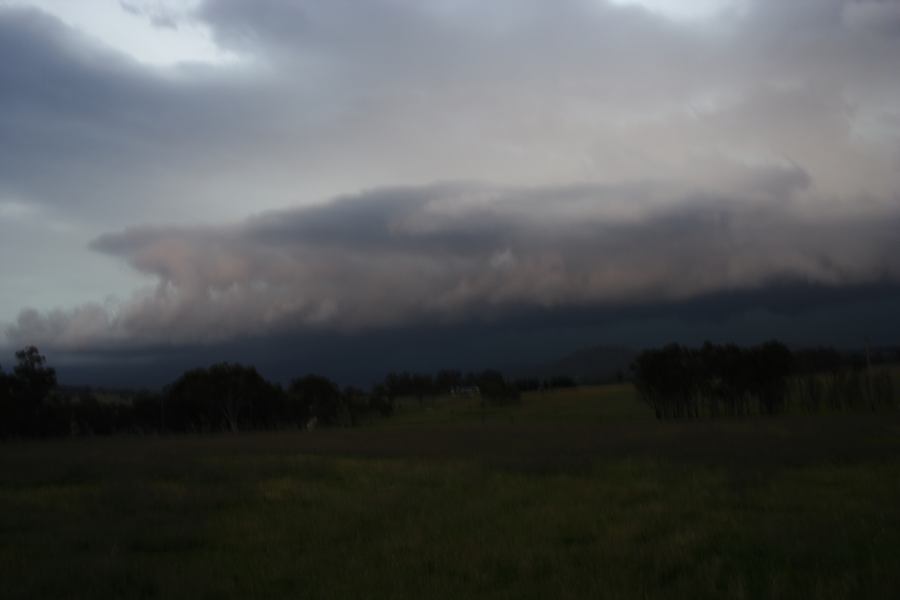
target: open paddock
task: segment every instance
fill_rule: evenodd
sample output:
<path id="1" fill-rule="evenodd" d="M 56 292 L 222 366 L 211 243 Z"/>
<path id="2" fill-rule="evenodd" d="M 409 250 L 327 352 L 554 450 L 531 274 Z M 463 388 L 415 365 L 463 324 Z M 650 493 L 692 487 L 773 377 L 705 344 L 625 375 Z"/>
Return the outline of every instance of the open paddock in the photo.
<path id="1" fill-rule="evenodd" d="M 4 598 L 208 598 L 249 597 L 360 598 L 733 597 L 800 598 L 895 597 L 900 593 L 900 417 L 896 413 L 766 417 L 690 422 L 656 422 L 625 388 L 610 386 L 526 396 L 520 405 L 486 409 L 448 401 L 403 411 L 392 420 L 357 429 L 161 437 L 122 437 L 5 443 L 0 446 L 0 578 Z"/>

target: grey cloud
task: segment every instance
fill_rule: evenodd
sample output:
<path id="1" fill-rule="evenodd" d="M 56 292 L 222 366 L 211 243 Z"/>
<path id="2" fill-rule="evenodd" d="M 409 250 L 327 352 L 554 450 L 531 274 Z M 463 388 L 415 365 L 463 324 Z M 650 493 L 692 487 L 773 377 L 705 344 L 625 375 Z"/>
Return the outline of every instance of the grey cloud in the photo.
<path id="1" fill-rule="evenodd" d="M 836 286 L 899 281 L 900 215 L 897 208 L 879 215 L 845 213 L 816 216 L 798 214 L 789 196 L 724 197 L 695 195 L 671 198 L 650 183 L 629 188 L 586 185 L 561 188 L 515 189 L 471 183 L 372 191 L 319 206 L 265 214 L 225 227 L 174 227 L 138 228 L 103 236 L 94 241 L 93 249 L 127 260 L 132 267 L 157 279 L 158 285 L 126 303 L 102 309 L 96 305 L 42 315 L 32 311 L 23 313 L 7 334 L 13 340 L 39 339 L 45 346 L 68 348 L 169 343 L 210 343 L 242 336 L 301 331 L 363 331 L 420 322 L 463 322 L 476 316 L 500 315 L 522 307 L 567 307 L 670 302 L 723 291 L 752 289 L 787 281 Z M 778 193 L 804 182 L 802 172 L 770 172 L 770 185 L 760 186 Z"/>
<path id="2" fill-rule="evenodd" d="M 266 88 L 252 89 L 256 77 L 244 72 L 223 72 L 210 68 L 186 66 L 167 70 L 148 68 L 66 26 L 55 18 L 34 9 L 0 7 L 0 53 L 17 58 L 0 63 L 0 134 L 5 142 L 0 147 L 0 193 L 48 206 L 69 218 L 120 223 L 126 219 L 169 211 L 178 218 L 191 217 L 177 212 L 184 203 L 176 196 L 193 192 L 198 201 L 192 210 L 210 209 L 197 193 L 212 180 L 204 177 L 240 160 L 241 145 L 258 143 L 267 125 L 255 126 L 251 117 L 255 110 L 265 111 L 271 101 L 257 95 Z"/>
<path id="3" fill-rule="evenodd" d="M 179 25 L 179 15 L 174 11 L 158 3 L 150 4 L 145 1 L 135 0 L 119 0 L 119 6 L 128 13 L 135 16 L 148 19 L 153 26 L 161 28 L 177 29 Z"/>
<path id="4" fill-rule="evenodd" d="M 844 26 L 844 13 L 858 4 L 828 0 L 752 3 L 750 15 L 733 17 L 725 29 L 688 27 L 639 11 L 588 0 L 559 2 L 401 2 L 390 0 L 320 2 L 207 0 L 196 13 L 223 45 L 243 48 L 251 62 L 241 65 L 150 69 L 115 53 L 38 11 L 0 8 L 0 47 L 5 55 L 19 57 L 0 66 L 0 134 L 7 142 L 0 150 L 0 187 L 11 195 L 49 205 L 73 218 L 103 219 L 113 227 L 130 222 L 224 219 L 248 214 L 247 198 L 267 209 L 370 187 L 464 179 L 497 181 L 509 185 L 546 185 L 569 181 L 626 182 L 652 177 L 710 185 L 709 158 L 739 163 L 795 161 L 820 187 L 832 179 L 880 187 L 853 191 L 880 193 L 897 185 L 896 168 L 882 149 L 873 161 L 868 142 L 852 130 L 856 121 L 889 123 L 900 96 L 894 65 L 900 62 L 900 40 L 883 39 L 876 45 L 863 29 Z"/>
<path id="5" fill-rule="evenodd" d="M 896 0 L 862 0 L 844 5 L 843 18 L 845 23 L 852 28 L 870 30 L 887 35 L 896 36 L 900 35 L 900 3 Z"/>
<path id="6" fill-rule="evenodd" d="M 306 20 L 306 12 L 301 3 L 288 0 L 269 0 L 259 3 L 250 3 L 238 1 L 206 2 L 197 12 L 197 17 L 213 25 L 216 37 L 220 44 L 246 50 L 248 45 L 253 46 L 285 39 L 289 41 L 302 38 L 303 33 L 302 26 Z"/>
<path id="7" fill-rule="evenodd" d="M 0 201 L 40 205 L 47 218 L 85 222 L 89 232 L 115 231 L 92 244 L 106 255 L 81 261 L 120 259 L 160 284 L 116 305 L 24 313 L 10 335 L 68 345 L 200 341 L 285 328 L 374 328 L 411 319 L 459 319 L 516 305 L 550 306 L 683 297 L 786 277 L 837 285 L 894 277 L 900 128 L 899 38 L 889 32 L 894 2 L 826 0 L 759 0 L 711 23 L 687 24 L 597 1 L 361 1 L 207 0 L 192 17 L 210 28 L 218 43 L 242 53 L 243 63 L 153 68 L 141 65 L 38 11 L 0 8 L 0 54 L 18 58 L 0 63 Z M 75 257 L 64 256 L 57 269 L 78 270 Z M 488 181 L 494 184 L 462 183 L 427 185 L 436 181 Z M 311 207 L 318 199 L 343 195 L 341 200 Z"/>
<path id="8" fill-rule="evenodd" d="M 682 81 L 667 70 L 670 62 L 694 60 L 710 65 L 705 53 L 710 47 L 708 42 L 647 13 L 584 0 L 568 0 L 550 5 L 544 2 L 504 0 L 487 4 L 476 2 L 417 2 L 336 0 L 332 2 L 264 0 L 250 4 L 239 0 L 206 0 L 197 16 L 212 27 L 217 40 L 224 46 L 291 66 L 305 77 L 316 80 L 323 70 L 328 83 L 341 88 L 348 78 L 353 81 L 356 94 L 371 101 L 414 95 L 431 102 L 447 92 L 462 96 L 482 93 L 485 89 L 529 91 L 543 96 L 542 84 L 558 92 L 560 85 L 584 86 L 582 93 L 604 96 L 637 91 L 632 71 L 638 68 L 662 80 L 670 87 Z M 608 86 L 582 81 L 588 73 L 606 80 L 616 79 L 616 86 Z M 632 97 L 632 102 L 651 100 Z M 665 46 L 666 54 L 655 51 Z"/>

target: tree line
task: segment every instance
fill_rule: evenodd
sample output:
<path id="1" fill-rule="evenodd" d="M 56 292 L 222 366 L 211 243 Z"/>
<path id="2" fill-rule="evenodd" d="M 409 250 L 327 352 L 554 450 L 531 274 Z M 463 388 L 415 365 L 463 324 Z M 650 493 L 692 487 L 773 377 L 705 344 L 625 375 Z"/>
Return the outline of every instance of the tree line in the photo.
<path id="1" fill-rule="evenodd" d="M 833 349 L 818 348 L 793 351 L 776 340 L 751 347 L 705 343 L 700 349 L 673 344 L 643 351 L 632 364 L 633 379 L 641 399 L 652 407 L 658 419 L 694 419 L 702 417 L 741 416 L 753 414 L 772 415 L 794 410 L 813 412 L 823 410 L 875 409 L 895 406 L 896 400 L 892 373 L 881 361 L 857 354 L 842 354 Z"/>
<path id="2" fill-rule="evenodd" d="M 38 349 L 32 346 L 16 352 L 16 363 L 11 373 L 6 374 L 0 366 L 0 437 L 35 437 L 124 433 L 172 433 L 265 430 L 323 427 L 350 427 L 372 419 L 388 417 L 395 413 L 400 398 L 416 398 L 419 402 L 460 389 L 475 390 L 484 404 L 507 404 L 518 401 L 521 386 L 494 369 L 467 373 L 451 370 L 440 371 L 435 375 L 394 371 L 368 390 L 340 386 L 326 377 L 310 374 L 294 379 L 286 386 L 268 381 L 254 367 L 233 363 L 218 363 L 209 367 L 189 370 L 158 392 L 147 391 L 107 397 L 88 388 L 66 388 L 58 385 L 56 373 Z"/>
<path id="3" fill-rule="evenodd" d="M 160 391 L 107 394 L 86 388 L 59 387 L 55 371 L 36 347 L 29 347 L 16 352 L 14 369 L 7 375 L 0 366 L 0 438 L 137 433 L 173 433 L 287 429 L 322 427 L 348 427 L 394 414 L 403 399 L 422 404 L 448 394 L 478 395 L 482 406 L 518 403 L 521 392 L 573 387 L 577 383 L 568 376 L 511 380 L 495 369 L 469 373 L 445 369 L 434 374 L 391 372 L 368 390 L 340 386 L 324 376 L 309 374 L 292 380 L 286 387 L 266 380 L 254 367 L 227 362 L 187 371 Z M 773 415 L 789 411 L 868 410 L 897 406 L 897 395 L 889 365 L 898 361 L 896 353 L 848 354 L 825 348 L 792 351 L 774 340 L 751 348 L 707 343 L 697 349 L 674 344 L 641 352 L 631 366 L 631 377 L 641 399 L 651 406 L 659 420 L 760 414 Z"/>
<path id="4" fill-rule="evenodd" d="M 460 391 L 470 392 L 475 390 L 482 397 L 494 404 L 505 404 L 518 402 L 521 392 L 551 390 L 577 386 L 575 380 L 569 377 L 557 376 L 542 378 L 520 378 L 512 380 L 497 370 L 490 369 L 477 372 L 465 372 L 458 370 L 441 370 L 433 375 L 427 373 L 389 372 L 381 384 L 375 386 L 374 391 L 390 397 L 404 397 L 413 398 L 422 403 L 429 399 Z"/>

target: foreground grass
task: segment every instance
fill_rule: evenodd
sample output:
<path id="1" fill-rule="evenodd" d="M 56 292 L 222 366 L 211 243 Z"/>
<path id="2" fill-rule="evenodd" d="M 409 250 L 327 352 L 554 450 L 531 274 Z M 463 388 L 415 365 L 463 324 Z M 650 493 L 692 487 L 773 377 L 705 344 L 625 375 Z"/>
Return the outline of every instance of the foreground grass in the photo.
<path id="1" fill-rule="evenodd" d="M 544 408 L 525 404 L 495 424 L 463 421 L 417 430 L 369 430 L 156 439 L 123 438 L 0 445 L 0 584 L 3 598 L 98 597 L 510 598 L 757 597 L 809 598 L 900 597 L 900 421 L 894 416 L 758 420 L 674 425 L 645 420 L 622 421 L 613 407 L 604 426 L 598 407 L 583 408 L 598 419 L 589 422 L 573 397 L 574 424 L 530 424 Z"/>

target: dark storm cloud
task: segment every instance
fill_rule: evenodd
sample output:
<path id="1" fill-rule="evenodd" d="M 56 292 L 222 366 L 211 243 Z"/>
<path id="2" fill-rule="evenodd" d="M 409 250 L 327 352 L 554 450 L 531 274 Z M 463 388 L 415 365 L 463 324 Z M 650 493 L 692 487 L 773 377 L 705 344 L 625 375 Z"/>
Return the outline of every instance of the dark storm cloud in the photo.
<path id="1" fill-rule="evenodd" d="M 807 284 L 778 284 L 758 289 L 711 294 L 672 303 L 518 310 L 499 318 L 476 318 L 464 323 L 440 324 L 415 323 L 395 328 L 370 331 L 357 335 L 344 335 L 329 331 L 299 331 L 235 338 L 215 344 L 153 345 L 132 349 L 96 347 L 71 353 L 58 350 L 49 353 L 63 382 L 94 385 L 100 382 L 121 387 L 158 386 L 171 382 L 188 368 L 225 361 L 256 365 L 268 377 L 285 383 L 303 372 L 321 373 L 344 384 L 367 385 L 380 381 L 390 371 L 434 372 L 446 368 L 469 370 L 499 368 L 511 375 L 535 375 L 535 368 L 553 362 L 577 349 L 603 345 L 613 348 L 638 348 L 677 341 L 698 346 L 707 340 L 725 343 L 753 344 L 776 338 L 798 347 L 826 345 L 857 349 L 870 345 L 895 344 L 900 335 L 896 307 L 900 301 L 900 285 L 822 286 Z M 629 353 L 624 352 L 620 366 L 627 367 Z M 617 367 L 609 366 L 608 376 Z"/>
<path id="2" fill-rule="evenodd" d="M 148 132 L 139 121 L 145 109 L 159 99 L 157 90 L 135 72 L 134 66 L 123 57 L 102 48 L 86 44 L 84 39 L 56 20 L 36 10 L 0 8 L 0 53 L 7 58 L 0 63 L 0 129 L 4 142 L 0 147 L 0 185 L 7 192 L 46 202 L 76 202 L 81 208 L 77 188 L 67 195 L 60 189 L 77 176 L 92 177 L 102 185 L 107 176 L 115 178 L 116 174 L 108 160 L 116 151 L 139 159 L 144 154 L 137 149 Z M 115 124 L 115 128 L 133 135 L 108 136 L 106 127 L 98 127 L 102 123 Z"/>
<path id="3" fill-rule="evenodd" d="M 269 102 L 247 87 L 257 82 L 245 72 L 221 73 L 207 67 L 184 65 L 178 69 L 163 70 L 146 67 L 66 26 L 55 18 L 34 9 L 0 7 L 0 54 L 16 59 L 0 62 L 0 192 L 45 206 L 74 219 L 120 221 L 126 215 L 142 217 L 179 206 L 174 189 L 189 193 L 192 187 L 184 171 L 194 170 L 194 177 L 208 172 L 211 164 L 221 165 L 234 151 L 235 143 L 255 143 L 260 137 L 249 119 L 255 110 L 265 110 Z"/>
<path id="4" fill-rule="evenodd" d="M 45 315 L 26 311 L 8 333 L 13 340 L 37 340 L 61 347 L 209 342 L 247 335 L 303 330 L 356 332 L 415 323 L 457 323 L 523 309 L 666 303 L 729 290 L 750 290 L 785 281 L 837 286 L 900 281 L 900 215 L 897 211 L 803 215 L 790 194 L 808 183 L 801 171 L 786 170 L 751 174 L 754 196 L 732 197 L 689 195 L 670 197 L 672 186 L 660 188 L 650 183 L 628 187 L 586 185 L 557 188 L 513 189 L 472 184 L 444 184 L 425 187 L 377 190 L 314 207 L 263 214 L 227 227 L 172 227 L 138 228 L 99 237 L 92 248 L 128 261 L 132 267 L 158 280 L 157 287 L 117 307 L 90 306 Z"/>
<path id="5" fill-rule="evenodd" d="M 17 58 L 0 64 L 0 194 L 13 198 L 12 211 L 25 204 L 111 232 L 90 244 L 100 258 L 120 260 L 156 283 L 127 301 L 76 306 L 62 298 L 60 311 L 24 310 L 8 332 L 10 341 L 70 349 L 212 342 L 285 331 L 359 332 L 423 322 L 460 324 L 484 315 L 499 318 L 515 310 L 676 302 L 722 291 L 764 289 L 774 281 L 806 282 L 833 287 L 896 281 L 900 176 L 900 40 L 896 26 L 897 1 L 761 0 L 707 22 L 681 23 L 644 10 L 595 1 L 347 0 L 207 0 L 184 22 L 209 28 L 217 44 L 241 56 L 234 64 L 147 67 L 35 10 L 0 8 L 0 53 Z M 146 2 L 122 5 L 147 17 Z M 60 269 L 74 269 L 66 257 L 56 257 Z"/>

